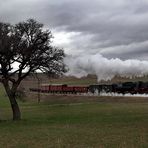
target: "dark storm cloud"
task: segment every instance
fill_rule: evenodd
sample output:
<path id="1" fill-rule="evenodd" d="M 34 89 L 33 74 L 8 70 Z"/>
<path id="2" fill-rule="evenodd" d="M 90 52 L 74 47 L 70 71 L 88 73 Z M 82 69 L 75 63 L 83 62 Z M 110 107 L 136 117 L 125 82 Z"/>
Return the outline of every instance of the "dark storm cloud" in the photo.
<path id="1" fill-rule="evenodd" d="M 57 31 L 74 32 L 79 34 L 70 37 L 71 41 L 67 47 L 71 49 L 71 53 L 75 52 L 76 53 L 97 53 L 99 52 L 105 56 L 110 58 L 113 57 L 119 57 L 123 59 L 134 58 L 147 59 L 148 47 L 147 40 L 148 42 L 148 33 L 147 29 L 148 25 L 148 0 L 91 0 L 52 0 L 27 0 L 23 1 L 15 0 L 10 1 L 6 0 L 1 2 L 0 9 L 0 17 L 2 21 L 9 21 L 15 23 L 31 17 L 35 18 L 40 21 L 44 23 L 48 27 L 53 28 Z"/>

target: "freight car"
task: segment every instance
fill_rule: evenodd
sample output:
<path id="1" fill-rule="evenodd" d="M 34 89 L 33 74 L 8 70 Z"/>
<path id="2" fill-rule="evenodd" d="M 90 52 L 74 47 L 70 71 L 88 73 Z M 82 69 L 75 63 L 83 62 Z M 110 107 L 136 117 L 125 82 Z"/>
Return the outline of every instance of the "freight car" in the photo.
<path id="1" fill-rule="evenodd" d="M 144 94 L 148 94 L 148 82 L 140 82 L 142 81 L 138 82 L 137 87 L 135 89 L 135 93 Z"/>
<path id="2" fill-rule="evenodd" d="M 88 86 L 69 86 L 66 84 L 51 84 L 53 85 L 46 84 L 42 84 L 39 89 L 30 88 L 30 91 L 38 91 L 42 93 L 53 93 L 64 94 L 71 93 L 75 94 L 80 93 L 88 93 Z"/>
<path id="3" fill-rule="evenodd" d="M 125 93 L 135 94 L 138 87 L 138 82 L 134 83 L 136 82 L 126 82 L 124 83 L 118 84 L 114 87 L 114 91 L 112 91 L 116 93 L 127 94 Z"/>
<path id="4" fill-rule="evenodd" d="M 148 82 L 144 82 L 141 81 L 137 82 L 128 82 L 122 83 L 115 88 L 115 92 L 118 93 L 127 94 L 125 93 L 136 94 L 148 94 Z"/>

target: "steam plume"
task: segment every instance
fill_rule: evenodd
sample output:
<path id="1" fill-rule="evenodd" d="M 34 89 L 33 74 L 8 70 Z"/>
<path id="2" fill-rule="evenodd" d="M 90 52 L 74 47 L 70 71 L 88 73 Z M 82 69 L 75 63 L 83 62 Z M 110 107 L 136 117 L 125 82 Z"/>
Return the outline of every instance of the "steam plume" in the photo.
<path id="1" fill-rule="evenodd" d="M 114 76 L 118 75 L 122 77 L 140 77 L 146 75 L 148 75 L 148 61 L 143 61 L 131 59 L 129 60 L 122 60 L 118 58 L 110 59 L 108 59 L 99 54 L 94 54 L 96 55 L 91 55 L 73 56 L 68 56 L 65 58 L 65 62 L 69 68 L 69 71 L 65 74 L 68 75 L 79 77 L 86 76 L 89 74 L 93 74 L 97 75 L 98 81 L 103 80 L 111 80 Z"/>

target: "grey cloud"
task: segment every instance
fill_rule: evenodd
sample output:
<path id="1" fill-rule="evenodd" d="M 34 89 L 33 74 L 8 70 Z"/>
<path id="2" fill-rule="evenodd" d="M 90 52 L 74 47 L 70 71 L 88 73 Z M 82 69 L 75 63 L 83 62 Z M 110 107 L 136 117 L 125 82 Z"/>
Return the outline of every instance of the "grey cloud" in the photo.
<path id="1" fill-rule="evenodd" d="M 77 52 L 80 53 L 100 53 L 110 58 L 113 57 L 119 57 L 123 59 L 132 58 L 136 58 L 145 59 L 148 51 L 148 43 L 147 45 L 148 37 L 147 25 L 148 23 L 148 0 L 92 0 L 54 0 L 25 0 L 27 1 L 12 0 L 10 1 L 6 0 L 1 2 L 0 9 L 0 17 L 2 21 L 6 21 L 14 23 L 32 17 L 44 23 L 49 28 L 67 32 L 79 32 L 80 34 L 71 38 L 72 41 L 67 47 L 71 48 L 71 53 Z M 112 48 L 112 50 L 108 49 Z"/>
<path id="2" fill-rule="evenodd" d="M 105 56 L 109 58 L 115 58 L 117 57 L 123 60 L 128 59 L 137 59 L 137 58 L 141 60 L 148 60 L 148 41 L 144 41 L 146 42 L 138 43 L 134 43 L 132 44 L 119 46 L 115 47 L 111 47 L 101 50 L 100 53 Z"/>

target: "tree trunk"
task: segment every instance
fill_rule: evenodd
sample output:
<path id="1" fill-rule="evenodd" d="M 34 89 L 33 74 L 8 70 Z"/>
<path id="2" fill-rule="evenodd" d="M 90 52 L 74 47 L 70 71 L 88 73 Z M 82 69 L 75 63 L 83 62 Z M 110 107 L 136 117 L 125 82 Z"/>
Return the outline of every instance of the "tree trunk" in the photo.
<path id="1" fill-rule="evenodd" d="M 13 120 L 20 120 L 21 118 L 21 113 L 17 102 L 15 96 L 11 95 L 13 96 L 9 96 L 9 99 L 11 104 L 13 115 Z"/>
<path id="2" fill-rule="evenodd" d="M 8 85 L 8 82 L 4 82 L 6 83 L 3 83 L 7 94 L 11 105 L 13 116 L 13 120 L 20 120 L 21 118 L 21 114 L 18 104 L 16 100 L 15 94 L 17 89 L 17 86 L 15 90 L 13 89 L 14 90 L 10 89 L 9 83 Z"/>

